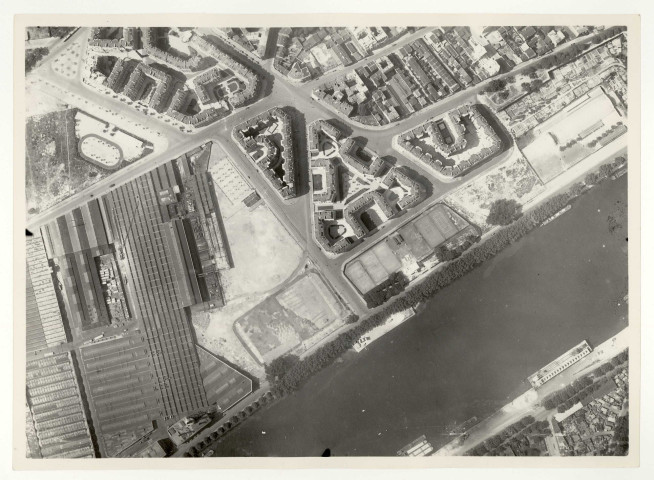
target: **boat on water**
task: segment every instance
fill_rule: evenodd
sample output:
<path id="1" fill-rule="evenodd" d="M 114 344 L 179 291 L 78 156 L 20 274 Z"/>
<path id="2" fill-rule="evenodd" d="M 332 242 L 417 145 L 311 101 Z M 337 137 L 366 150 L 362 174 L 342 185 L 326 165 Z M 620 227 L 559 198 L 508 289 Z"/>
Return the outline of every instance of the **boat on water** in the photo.
<path id="1" fill-rule="evenodd" d="M 553 215 L 548 218 L 544 221 L 543 221 L 541 225 L 545 225 L 562 215 L 571 209 L 572 207 L 571 205 L 567 205 L 567 206 L 557 212 Z"/>

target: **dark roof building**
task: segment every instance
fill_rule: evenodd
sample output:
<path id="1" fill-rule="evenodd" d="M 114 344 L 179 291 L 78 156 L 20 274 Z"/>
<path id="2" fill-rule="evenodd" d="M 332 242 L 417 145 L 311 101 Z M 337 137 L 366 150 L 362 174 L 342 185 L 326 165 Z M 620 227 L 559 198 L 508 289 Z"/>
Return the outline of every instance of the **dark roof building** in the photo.
<path id="1" fill-rule="evenodd" d="M 375 176 L 382 172 L 385 166 L 385 162 L 373 152 L 359 144 L 351 138 L 348 138 L 343 144 L 340 149 L 341 156 L 344 162 L 359 172 L 366 175 Z"/>

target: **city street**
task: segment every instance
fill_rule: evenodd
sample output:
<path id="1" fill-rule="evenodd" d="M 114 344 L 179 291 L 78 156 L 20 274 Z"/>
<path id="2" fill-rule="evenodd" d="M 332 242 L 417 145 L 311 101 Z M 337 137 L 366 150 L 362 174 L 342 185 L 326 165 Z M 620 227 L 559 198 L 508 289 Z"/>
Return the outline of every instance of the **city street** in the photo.
<path id="1" fill-rule="evenodd" d="M 423 212 L 453 190 L 514 155 L 513 147 L 464 176 L 452 181 L 442 181 L 426 167 L 402 156 L 392 146 L 393 137 L 451 109 L 463 103 L 476 101 L 476 97 L 484 88 L 485 82 L 452 95 L 404 120 L 383 128 L 367 128 L 336 114 L 327 106 L 311 98 L 311 91 L 322 82 L 340 75 L 406 44 L 425 34 L 426 28 L 403 37 L 390 46 L 353 65 L 302 85 L 294 85 L 272 68 L 271 61 L 257 62 L 239 52 L 229 52 L 251 68 L 261 70 L 260 65 L 267 65 L 265 81 L 272 82 L 269 94 L 252 105 L 237 110 L 227 117 L 194 133 L 185 133 L 171 125 L 88 86 L 81 81 L 81 73 L 71 80 L 51 72 L 53 58 L 72 42 L 81 42 L 85 48 L 89 29 L 80 29 L 73 37 L 53 50 L 49 57 L 27 80 L 34 79 L 35 87 L 75 107 L 86 110 L 97 104 L 103 106 L 111 117 L 106 119 L 129 132 L 135 124 L 142 124 L 153 133 L 149 139 L 155 146 L 154 152 L 142 159 L 116 172 L 92 186 L 32 218 L 27 223 L 27 227 L 33 229 L 136 177 L 161 165 L 206 142 L 213 141 L 218 143 L 253 185 L 274 213 L 345 300 L 352 310 L 359 315 L 367 312 L 364 302 L 342 274 L 345 263 L 364 249 L 383 238 L 389 232 Z M 276 106 L 293 107 L 305 124 L 296 126 L 296 131 L 304 135 L 307 125 L 316 120 L 335 118 L 349 130 L 352 137 L 360 137 L 376 153 L 399 166 L 405 165 L 430 182 L 432 191 L 430 197 L 406 214 L 388 221 L 376 232 L 354 248 L 334 259 L 327 257 L 313 239 L 308 165 L 305 152 L 298 150 L 299 196 L 289 201 L 284 201 L 259 172 L 255 164 L 242 153 L 231 138 L 232 128 L 246 120 Z M 508 75 L 512 75 L 530 65 L 532 61 L 522 64 Z M 306 144 L 303 139 L 295 142 L 297 146 Z"/>

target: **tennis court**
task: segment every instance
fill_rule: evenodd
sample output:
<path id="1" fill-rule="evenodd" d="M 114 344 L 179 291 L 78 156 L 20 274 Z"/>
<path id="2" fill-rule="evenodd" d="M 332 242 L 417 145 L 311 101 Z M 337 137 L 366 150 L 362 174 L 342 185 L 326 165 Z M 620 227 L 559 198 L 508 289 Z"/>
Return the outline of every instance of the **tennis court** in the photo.
<path id="1" fill-rule="evenodd" d="M 417 229 L 432 249 L 442 243 L 445 239 L 430 216 L 424 215 L 417 219 L 414 223 Z"/>
<path id="2" fill-rule="evenodd" d="M 364 268 L 358 260 L 347 265 L 345 269 L 345 273 L 348 278 L 353 282 L 356 287 L 361 293 L 365 293 L 375 287 L 375 283 L 368 274 Z"/>
<path id="3" fill-rule="evenodd" d="M 381 264 L 385 269 L 388 274 L 395 272 L 401 268 L 401 264 L 395 255 L 386 241 L 384 241 L 375 246 L 372 250 L 378 259 Z"/>
<path id="4" fill-rule="evenodd" d="M 434 208 L 429 214 L 439 230 L 446 240 L 452 237 L 458 232 L 458 228 L 454 224 L 451 219 L 447 214 L 444 209 L 440 208 Z"/>
<path id="5" fill-rule="evenodd" d="M 433 249 L 428 244 L 413 223 L 409 223 L 398 231 L 406 243 L 409 249 L 418 262 L 420 261 L 432 253 Z"/>
<path id="6" fill-rule="evenodd" d="M 362 265 L 376 284 L 378 284 L 382 282 L 388 278 L 388 274 L 386 270 L 375 254 L 373 250 L 369 250 L 360 256 L 360 261 Z"/>

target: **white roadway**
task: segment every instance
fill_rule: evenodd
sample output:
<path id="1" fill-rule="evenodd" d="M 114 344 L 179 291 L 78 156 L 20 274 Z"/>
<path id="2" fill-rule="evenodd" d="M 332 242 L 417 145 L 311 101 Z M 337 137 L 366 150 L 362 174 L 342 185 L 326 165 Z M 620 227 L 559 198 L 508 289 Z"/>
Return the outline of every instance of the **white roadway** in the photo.
<path id="1" fill-rule="evenodd" d="M 323 273 L 353 310 L 360 315 L 369 312 L 363 301 L 343 275 L 344 264 L 368 245 L 375 242 L 397 226 L 421 213 L 438 201 L 447 193 L 511 156 L 513 148 L 456 181 L 443 182 L 424 167 L 403 157 L 392 146 L 392 138 L 397 135 L 476 97 L 484 87 L 486 82 L 457 93 L 402 121 L 385 127 L 368 127 L 352 122 L 311 98 L 311 91 L 327 78 L 340 75 L 414 40 L 425 33 L 425 29 L 404 37 L 385 49 L 347 68 L 302 85 L 294 85 L 273 69 L 271 60 L 261 61 L 245 58 L 250 65 L 259 64 L 273 77 L 271 93 L 250 106 L 236 111 L 229 116 L 192 134 L 182 132 L 176 127 L 138 111 L 119 100 L 95 90 L 82 83 L 79 73 L 74 79 L 68 79 L 54 72 L 51 66 L 53 58 L 72 42 L 81 41 L 85 47 L 89 29 L 82 28 L 68 41 L 54 48 L 44 63 L 26 78 L 45 93 L 87 111 L 93 106 L 100 106 L 108 111 L 100 117 L 128 131 L 135 131 L 131 123 L 140 124 L 150 129 L 154 135 L 145 138 L 155 145 L 154 152 L 32 218 L 27 223 L 27 227 L 33 229 L 95 198 L 102 196 L 112 189 L 175 158 L 208 141 L 217 142 L 252 184 L 265 202 L 306 253 L 308 257 Z M 350 129 L 352 136 L 366 137 L 367 146 L 382 156 L 393 156 L 399 165 L 406 165 L 430 181 L 433 189 L 431 197 L 401 217 L 388 220 L 380 230 L 350 251 L 335 258 L 328 258 L 313 239 L 311 219 L 311 202 L 308 184 L 308 164 L 304 152 L 297 152 L 301 196 L 285 202 L 258 171 L 256 165 L 242 153 L 230 137 L 233 126 L 275 106 L 292 106 L 305 117 L 306 125 L 318 119 L 336 118 Z M 507 74 L 512 75 L 533 62 L 527 62 Z"/>

